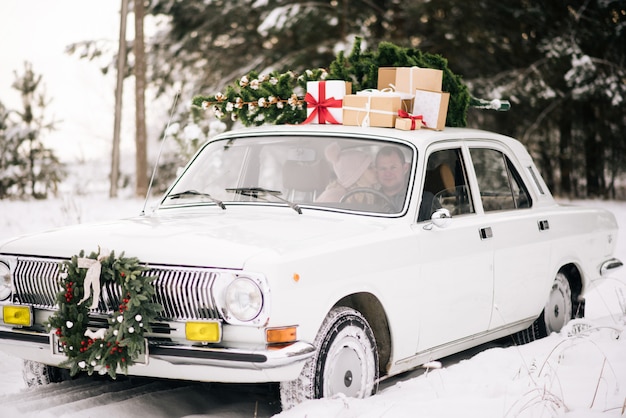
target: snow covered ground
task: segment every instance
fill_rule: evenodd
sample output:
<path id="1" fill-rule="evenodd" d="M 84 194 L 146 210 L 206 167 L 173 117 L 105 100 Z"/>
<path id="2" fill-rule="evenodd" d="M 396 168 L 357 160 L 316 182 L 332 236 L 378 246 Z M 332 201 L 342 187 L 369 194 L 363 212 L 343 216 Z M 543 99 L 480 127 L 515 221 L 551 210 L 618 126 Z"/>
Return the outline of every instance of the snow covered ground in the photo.
<path id="1" fill-rule="evenodd" d="M 612 278 L 601 281 L 587 296 L 587 319 L 571 323 L 570 330 L 527 345 L 517 347 L 505 344 L 491 344 L 442 361 L 443 367 L 417 371 L 383 383 L 377 396 L 363 400 L 336 398 L 310 401 L 281 414 L 275 391 L 269 386 L 219 385 L 132 378 L 112 382 L 104 379 L 81 379 L 28 390 L 22 381 L 20 360 L 0 353 L 0 416 L 17 417 L 265 417 L 277 414 L 281 418 L 310 417 L 411 417 L 454 418 L 549 417 L 585 418 L 592 417 L 626 417 L 626 269 L 620 269 Z M 58 226 L 137 215 L 144 203 L 137 199 L 109 199 L 99 193 L 32 202 L 0 201 L 0 242 L 12 236 Z M 626 202 L 575 202 L 608 208 L 616 214 L 621 227 L 617 256 L 626 260 Z"/>

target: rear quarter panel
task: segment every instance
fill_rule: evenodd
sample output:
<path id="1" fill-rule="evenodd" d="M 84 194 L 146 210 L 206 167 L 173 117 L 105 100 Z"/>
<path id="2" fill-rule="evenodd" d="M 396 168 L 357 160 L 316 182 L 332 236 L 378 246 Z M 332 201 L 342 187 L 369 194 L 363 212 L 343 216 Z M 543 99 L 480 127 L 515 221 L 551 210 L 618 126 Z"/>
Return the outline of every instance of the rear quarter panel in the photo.
<path id="1" fill-rule="evenodd" d="M 581 270 L 583 285 L 583 295 L 590 282 L 600 277 L 599 269 L 602 262 L 613 256 L 616 248 L 618 227 L 616 219 L 613 213 L 605 209 L 570 205 L 556 205 L 550 212 L 550 232 L 552 236 L 552 253 L 551 264 L 554 268 L 554 275 L 562 265 L 573 263 Z"/>

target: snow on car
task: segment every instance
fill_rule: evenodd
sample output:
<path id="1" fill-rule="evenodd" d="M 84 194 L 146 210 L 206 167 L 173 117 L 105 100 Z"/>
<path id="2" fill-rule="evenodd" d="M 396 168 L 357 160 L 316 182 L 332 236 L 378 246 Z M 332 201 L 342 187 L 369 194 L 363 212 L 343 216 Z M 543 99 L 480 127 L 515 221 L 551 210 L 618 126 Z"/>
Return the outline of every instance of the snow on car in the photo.
<path id="1" fill-rule="evenodd" d="M 25 360 L 25 376 L 30 385 L 62 380 L 80 371 L 220 382 L 280 382 L 282 407 L 287 408 L 305 400 L 341 394 L 364 398 L 376 392 L 379 381 L 445 356 L 510 334 L 522 343 L 560 330 L 570 319 L 584 316 L 585 294 L 591 281 L 622 265 L 614 256 L 617 232 L 616 219 L 608 210 L 558 206 L 525 148 L 515 139 L 479 130 L 446 128 L 442 131 L 307 125 L 258 127 L 225 133 L 208 142 L 195 156 L 151 213 L 124 220 L 62 228 L 9 240 L 0 246 L 0 350 Z"/>

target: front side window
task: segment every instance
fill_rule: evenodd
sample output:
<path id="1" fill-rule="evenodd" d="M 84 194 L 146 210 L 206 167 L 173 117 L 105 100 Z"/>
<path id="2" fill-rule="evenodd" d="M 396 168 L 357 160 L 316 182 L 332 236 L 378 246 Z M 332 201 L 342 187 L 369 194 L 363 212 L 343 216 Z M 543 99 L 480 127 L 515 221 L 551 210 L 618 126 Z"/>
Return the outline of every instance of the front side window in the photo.
<path id="1" fill-rule="evenodd" d="M 427 221 L 438 208 L 447 208 L 452 216 L 475 213 L 470 194 L 465 167 L 460 147 L 433 152 L 428 158 L 421 204 L 417 221 Z"/>
<path id="2" fill-rule="evenodd" d="M 178 180 L 162 202 L 161 207 L 219 204 L 226 208 L 230 205 L 261 204 L 289 205 L 296 207 L 325 208 L 385 214 L 401 213 L 407 205 L 408 186 L 412 173 L 412 163 L 415 159 L 414 150 L 407 145 L 381 141 L 336 137 L 272 136 L 256 136 L 217 140 L 208 144 Z"/>
<path id="3" fill-rule="evenodd" d="M 472 148 L 470 151 L 480 192 L 482 204 L 485 211 L 509 210 L 527 208 L 531 207 L 531 200 L 527 190 L 519 174 L 508 157 L 500 151 L 484 148 Z"/>

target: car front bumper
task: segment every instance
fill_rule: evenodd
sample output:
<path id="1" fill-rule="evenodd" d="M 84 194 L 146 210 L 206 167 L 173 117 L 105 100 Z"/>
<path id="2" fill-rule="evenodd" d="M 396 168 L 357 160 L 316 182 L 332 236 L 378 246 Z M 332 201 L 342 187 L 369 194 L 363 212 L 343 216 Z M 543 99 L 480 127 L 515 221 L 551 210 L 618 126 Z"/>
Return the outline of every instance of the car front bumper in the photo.
<path id="1" fill-rule="evenodd" d="M 127 368 L 130 375 L 209 382 L 238 383 L 255 383 L 288 381 L 297 378 L 305 361 L 312 356 L 315 350 L 314 346 L 306 342 L 299 341 L 279 348 L 264 346 L 249 348 L 219 348 L 200 346 L 187 346 L 176 344 L 159 344 L 148 341 L 148 351 L 141 363 L 137 363 Z M 53 339 L 50 334 L 14 329 L 0 329 L 0 351 L 22 359 L 34 361 L 53 366 L 59 366 L 68 358 L 64 355 L 55 353 L 53 349 Z"/>

